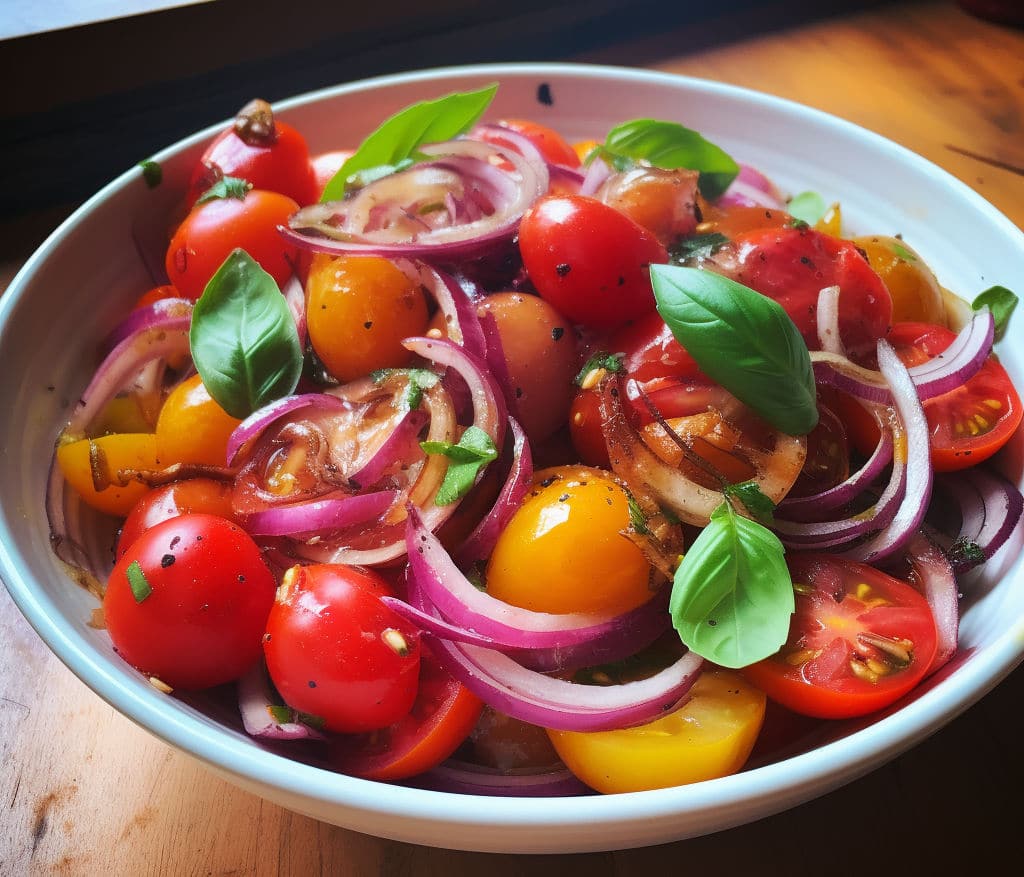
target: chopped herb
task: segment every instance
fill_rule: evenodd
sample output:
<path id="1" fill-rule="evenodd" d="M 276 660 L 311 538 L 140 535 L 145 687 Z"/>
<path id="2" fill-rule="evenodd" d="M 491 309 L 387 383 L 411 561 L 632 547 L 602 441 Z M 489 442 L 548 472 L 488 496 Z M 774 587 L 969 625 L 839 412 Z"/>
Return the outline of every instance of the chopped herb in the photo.
<path id="1" fill-rule="evenodd" d="M 439 454 L 448 457 L 450 461 L 443 480 L 435 498 L 435 503 L 440 506 L 449 505 L 466 495 L 472 487 L 479 472 L 488 464 L 498 458 L 498 453 L 495 444 L 489 435 L 475 426 L 470 426 L 465 431 L 457 444 L 446 442 L 421 442 L 420 446 L 427 454 Z"/>
<path id="2" fill-rule="evenodd" d="M 293 712 L 289 707 L 280 705 L 268 705 L 267 710 L 274 722 L 279 725 L 292 722 L 293 718 Z"/>
<path id="3" fill-rule="evenodd" d="M 986 305 L 992 313 L 995 323 L 995 339 L 999 340 L 1003 337 L 1009 320 L 1018 302 L 1018 297 L 1010 290 L 1004 286 L 996 285 L 985 290 L 976 297 L 972 304 L 973 310 L 978 310 Z"/>
<path id="4" fill-rule="evenodd" d="M 197 199 L 196 204 L 202 204 L 213 200 L 226 199 L 244 200 L 252 186 L 247 180 L 235 177 L 225 176 L 215 182 Z"/>
<path id="5" fill-rule="evenodd" d="M 372 381 L 376 384 L 382 384 L 391 377 L 397 375 L 402 375 L 408 378 L 408 385 L 404 401 L 410 411 L 418 408 L 422 399 L 422 392 L 435 386 L 441 378 L 435 373 L 427 369 L 418 369 L 414 368 L 402 369 L 387 368 L 373 371 L 370 375 Z"/>
<path id="6" fill-rule="evenodd" d="M 126 571 L 127 579 L 136 603 L 141 603 L 151 595 L 152 589 L 144 572 L 141 565 L 138 561 L 134 561 L 128 565 Z"/>
<path id="7" fill-rule="evenodd" d="M 899 243 L 892 243 L 892 250 L 899 259 L 909 262 L 914 262 L 918 261 L 918 257 L 906 247 Z"/>
<path id="8" fill-rule="evenodd" d="M 962 537 L 954 542 L 947 551 L 947 556 L 951 564 L 958 568 L 971 568 L 985 562 L 984 550 L 975 542 Z"/>
<path id="9" fill-rule="evenodd" d="M 574 379 L 576 385 L 581 386 L 589 374 L 598 369 L 603 369 L 609 372 L 621 373 L 624 369 L 622 360 L 624 353 L 611 354 L 601 351 L 594 354 L 588 359 Z"/>
<path id="10" fill-rule="evenodd" d="M 468 581 L 479 591 L 486 592 L 487 588 L 485 574 L 485 567 L 481 561 L 473 561 L 465 571 L 464 574 Z"/>
<path id="11" fill-rule="evenodd" d="M 148 188 L 153 189 L 159 186 L 162 181 L 162 168 L 160 164 L 151 160 L 145 160 L 139 163 L 142 172 L 143 178 Z"/>
<path id="12" fill-rule="evenodd" d="M 679 240 L 671 247 L 669 255 L 672 263 L 681 264 L 693 259 L 711 256 L 724 245 L 729 244 L 729 238 L 717 232 L 713 232 Z"/>
<path id="13" fill-rule="evenodd" d="M 789 226 L 795 229 L 800 230 L 807 230 L 810 226 L 806 221 L 799 219 L 794 218 L 789 222 Z"/>
<path id="14" fill-rule="evenodd" d="M 774 515 L 775 503 L 765 495 L 755 481 L 748 481 L 735 484 L 731 484 L 725 487 L 724 494 L 728 497 L 738 499 L 754 519 L 766 526 L 772 526 L 774 522 Z"/>
<path id="15" fill-rule="evenodd" d="M 647 536 L 650 532 L 647 517 L 634 495 L 630 492 L 626 490 L 626 494 L 631 528 L 638 534 Z"/>

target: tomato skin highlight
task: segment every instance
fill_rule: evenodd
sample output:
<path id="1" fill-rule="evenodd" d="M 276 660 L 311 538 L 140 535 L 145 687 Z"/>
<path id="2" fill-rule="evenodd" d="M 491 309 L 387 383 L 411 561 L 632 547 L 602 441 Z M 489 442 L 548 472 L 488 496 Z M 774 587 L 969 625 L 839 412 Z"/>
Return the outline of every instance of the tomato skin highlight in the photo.
<path id="1" fill-rule="evenodd" d="M 790 554 L 787 558 L 796 591 L 796 607 L 787 642 L 777 654 L 743 669 L 742 674 L 781 705 L 802 715 L 827 719 L 858 717 L 885 708 L 913 689 L 928 671 L 937 647 L 937 632 L 928 602 L 912 587 L 865 564 L 826 555 Z"/>
<path id="2" fill-rule="evenodd" d="M 198 690 L 229 682 L 242 676 L 260 657 L 263 628 L 274 599 L 276 583 L 255 542 L 235 523 L 208 514 L 188 514 L 159 523 L 134 540 L 116 563 L 105 592 L 103 608 L 107 629 L 117 653 L 135 668 L 175 688 Z M 134 594 L 129 579 L 129 567 L 137 563 L 152 591 L 141 600 Z"/>
<path id="3" fill-rule="evenodd" d="M 230 482 L 204 478 L 195 478 L 175 482 L 151 490 L 135 503 L 122 526 L 119 534 L 116 555 L 119 560 L 136 540 L 154 526 L 168 519 L 190 513 L 203 513 L 234 520 L 231 506 L 232 486 Z"/>
<path id="4" fill-rule="evenodd" d="M 595 199 L 576 195 L 549 195 L 538 200 L 527 212 L 520 227 L 519 242 L 524 264 L 531 280 L 541 296 L 572 321 L 597 329 L 610 329 L 655 310 L 655 302 L 649 274 L 649 265 L 668 262 L 667 251 L 654 236 L 625 215 Z"/>
<path id="5" fill-rule="evenodd" d="M 263 647 L 270 677 L 286 703 L 294 709 L 322 718 L 326 729 L 346 734 L 378 730 L 401 720 L 410 710 L 416 697 L 421 653 L 418 631 L 379 600 L 391 592 L 384 580 L 374 573 L 340 565 L 294 566 L 287 571 L 267 620 Z"/>

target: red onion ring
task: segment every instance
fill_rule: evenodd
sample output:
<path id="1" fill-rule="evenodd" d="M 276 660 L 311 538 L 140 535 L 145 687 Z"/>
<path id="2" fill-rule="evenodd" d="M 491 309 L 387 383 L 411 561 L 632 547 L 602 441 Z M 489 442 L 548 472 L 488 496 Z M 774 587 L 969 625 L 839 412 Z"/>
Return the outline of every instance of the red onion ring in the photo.
<path id="1" fill-rule="evenodd" d="M 820 289 L 816 314 L 818 339 L 822 350 L 840 357 L 848 358 L 841 338 L 839 328 L 839 308 L 840 288 L 838 284 Z"/>
<path id="2" fill-rule="evenodd" d="M 250 415 L 235 428 L 229 437 L 226 450 L 226 465 L 233 466 L 243 448 L 253 442 L 270 426 L 285 415 L 307 408 L 345 410 L 345 403 L 333 395 L 325 393 L 312 393 L 287 396 L 270 403 Z"/>
<path id="3" fill-rule="evenodd" d="M 431 294 L 445 317 L 448 337 L 482 360 L 486 356 L 487 344 L 477 311 L 473 295 L 446 272 L 436 269 L 425 263 L 407 259 L 398 259 L 395 263 L 412 281 L 421 285 Z"/>
<path id="4" fill-rule="evenodd" d="M 400 494 L 398 490 L 383 490 L 376 492 L 339 497 L 329 497 L 306 502 L 274 507 L 251 514 L 245 520 L 245 528 L 250 535 L 263 536 L 287 536 L 300 539 L 317 536 L 324 532 L 336 531 L 380 517 L 396 502 Z"/>
<path id="5" fill-rule="evenodd" d="M 943 551 L 927 537 L 919 533 L 913 536 L 907 545 L 907 556 L 912 568 L 911 581 L 923 595 L 931 608 L 937 631 L 937 651 L 926 675 L 930 675 L 947 663 L 957 650 L 959 617 L 958 587 L 953 568 Z"/>
<path id="6" fill-rule="evenodd" d="M 594 197 L 602 185 L 614 172 L 613 168 L 599 156 L 595 156 L 590 163 L 579 189 L 579 194 L 589 197 Z"/>
<path id="7" fill-rule="evenodd" d="M 740 164 L 740 169 L 736 177 L 726 190 L 715 202 L 719 206 L 763 207 L 774 210 L 787 211 L 787 206 L 773 183 L 761 172 L 746 164 Z"/>
<path id="8" fill-rule="evenodd" d="M 986 467 L 976 466 L 964 471 L 938 477 L 935 485 L 960 505 L 962 520 L 957 539 L 976 545 L 980 552 L 980 557 L 972 559 L 959 553 L 953 557 L 953 569 L 958 573 L 965 572 L 991 558 L 1000 547 L 1007 541 L 1020 520 L 1024 509 L 1024 498 L 1014 484 Z"/>
<path id="9" fill-rule="evenodd" d="M 305 724 L 298 722 L 279 723 L 273 717 L 269 709 L 276 705 L 271 693 L 266 671 L 261 659 L 251 670 L 238 680 L 238 692 L 239 708 L 244 728 L 249 735 L 259 739 L 281 741 L 314 740 L 325 740 L 326 738 L 321 732 Z"/>
<path id="10" fill-rule="evenodd" d="M 294 320 L 299 340 L 300 349 L 305 349 L 307 338 L 307 329 L 306 312 L 305 291 L 302 284 L 297 277 L 293 274 L 285 284 L 282 292 Z"/>
<path id="11" fill-rule="evenodd" d="M 416 787 L 449 793 L 509 797 L 569 797 L 595 794 L 591 790 L 563 766 L 544 771 L 520 770 L 505 772 L 452 759 L 441 764 L 416 778 L 413 783 Z"/>
<path id="12" fill-rule="evenodd" d="M 193 303 L 190 299 L 177 297 L 160 299 L 146 306 L 134 309 L 106 336 L 100 349 L 107 354 L 125 339 L 153 325 L 169 319 L 184 318 L 191 318 Z"/>

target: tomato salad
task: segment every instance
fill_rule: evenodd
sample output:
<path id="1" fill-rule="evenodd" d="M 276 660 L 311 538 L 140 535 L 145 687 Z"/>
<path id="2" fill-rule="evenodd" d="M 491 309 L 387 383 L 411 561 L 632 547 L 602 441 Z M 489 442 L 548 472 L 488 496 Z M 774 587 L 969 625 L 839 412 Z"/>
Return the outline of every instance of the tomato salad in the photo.
<path id="1" fill-rule="evenodd" d="M 766 176 L 679 123 L 639 118 L 614 127 L 602 142 L 568 143 L 559 132 L 528 120 L 481 121 L 497 86 L 418 103 L 387 119 L 357 147 L 310 157 L 304 138 L 257 100 L 203 154 L 166 247 L 165 271 L 105 340 L 102 361 L 57 442 L 47 504 L 55 550 L 103 600 L 98 616 L 119 655 L 164 692 L 224 687 L 236 692 L 246 732 L 350 775 L 481 794 L 550 795 L 641 790 L 711 779 L 786 750 L 796 729 L 885 710 L 946 664 L 957 650 L 959 575 L 989 559 L 1020 521 L 1022 495 L 984 461 L 1011 439 L 1022 417 L 1021 398 L 991 350 L 1017 299 L 1001 286 L 976 296 L 973 308 L 943 289 L 921 257 L 899 238 L 846 236 L 839 206 L 810 191 L 786 199 Z M 118 523 L 113 571 L 97 520 Z"/>

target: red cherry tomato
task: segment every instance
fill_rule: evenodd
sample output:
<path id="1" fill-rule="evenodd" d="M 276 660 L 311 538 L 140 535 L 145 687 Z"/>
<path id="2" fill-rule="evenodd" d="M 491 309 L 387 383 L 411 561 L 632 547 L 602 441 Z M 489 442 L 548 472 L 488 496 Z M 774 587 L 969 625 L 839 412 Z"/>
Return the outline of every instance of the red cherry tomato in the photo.
<path id="1" fill-rule="evenodd" d="M 653 235 L 623 214 L 597 200 L 577 195 L 549 195 L 537 201 L 524 217 L 520 229 L 519 243 L 525 267 L 540 295 L 571 320 L 598 329 L 611 329 L 652 312 L 656 308 L 649 273 L 650 264 L 668 262 L 666 250 Z"/>
<path id="2" fill-rule="evenodd" d="M 207 149 L 194 169 L 190 180 L 188 202 L 190 206 L 214 183 L 224 175 L 246 179 L 254 188 L 280 193 L 303 205 L 315 202 L 319 193 L 305 138 L 295 129 L 286 123 L 275 119 L 270 105 L 263 101 L 254 101 L 243 109 L 233 125 L 216 137 Z"/>
<path id="3" fill-rule="evenodd" d="M 778 301 L 793 320 L 810 349 L 820 349 L 817 334 L 817 301 L 822 288 L 834 285 L 840 286 L 839 317 L 840 336 L 851 356 L 856 358 L 871 357 L 878 339 L 886 334 L 892 318 L 892 300 L 884 284 L 854 244 L 810 229 L 775 228 L 755 230 L 739 235 L 734 242 L 735 266 L 726 269 L 734 279 Z"/>
<path id="4" fill-rule="evenodd" d="M 936 471 L 956 471 L 982 462 L 1002 448 L 1016 431 L 1024 413 L 1019 396 L 1005 370 L 993 355 L 989 357 L 980 370 L 960 387 L 922 402 L 929 426 L 932 464 Z M 952 343 L 957 334 L 945 327 L 924 323 L 897 323 L 887 337 L 906 366 L 914 366 L 940 354 Z M 844 420 L 856 447 L 863 453 L 869 453 L 878 442 L 878 429 L 872 418 L 852 399 L 844 399 L 841 408 Z"/>
<path id="5" fill-rule="evenodd" d="M 391 592 L 383 579 L 372 573 L 340 565 L 315 565 L 288 569 L 267 621 L 264 651 L 270 677 L 286 703 L 294 709 L 322 718 L 327 729 L 345 734 L 379 730 L 399 721 L 410 711 L 416 696 L 420 663 L 419 632 L 380 601 Z"/>
<path id="6" fill-rule="evenodd" d="M 118 559 L 146 532 L 161 522 L 184 514 L 199 513 L 215 515 L 229 520 L 234 518 L 231 505 L 232 483 L 206 478 L 195 478 L 172 483 L 149 491 L 134 505 L 121 528 L 117 548 Z"/>
<path id="7" fill-rule="evenodd" d="M 776 655 L 743 669 L 743 673 L 769 697 L 797 713 L 822 718 L 843 718 L 864 715 L 884 708 L 911 690 L 924 676 L 936 652 L 936 628 L 929 605 L 914 588 L 867 565 L 830 556 L 789 555 L 788 562 L 796 591 L 796 608 L 787 642 Z"/>
<path id="8" fill-rule="evenodd" d="M 278 193 L 253 189 L 242 198 L 220 198 L 202 203 L 193 208 L 174 234 L 166 255 L 165 265 L 169 278 L 182 296 L 195 300 L 199 299 L 209 280 L 234 249 L 242 248 L 282 285 L 291 277 L 297 250 L 286 243 L 277 230 L 299 208 L 294 200 Z"/>
<path id="9" fill-rule="evenodd" d="M 195 690 L 222 684 L 241 677 L 259 658 L 265 622 L 274 600 L 276 582 L 255 543 L 239 526 L 225 519 L 205 514 L 185 514 L 158 524 L 137 537 L 118 560 L 109 579 L 103 606 L 106 625 L 114 646 L 122 658 L 147 675 L 158 678 L 171 687 Z"/>
<path id="10" fill-rule="evenodd" d="M 161 300 L 172 298 L 179 298 L 182 296 L 173 285 L 160 285 L 152 288 L 140 296 L 135 302 L 134 309 L 144 308 L 152 305 Z"/>
<path id="11" fill-rule="evenodd" d="M 411 777 L 430 769 L 448 758 L 468 736 L 476 724 L 482 709 L 482 702 L 440 667 L 428 651 L 421 656 L 418 692 L 411 710 L 395 724 L 371 733 L 337 738 L 331 745 L 329 759 L 335 769 L 348 774 L 371 779 L 393 781 Z"/>
<path id="12" fill-rule="evenodd" d="M 638 381 L 645 382 L 652 379 L 672 376 L 690 378 L 700 374 L 699 368 L 691 356 L 678 342 L 660 315 L 656 311 L 639 318 L 610 337 L 607 347 L 611 353 L 624 353 L 623 365 L 627 373 Z"/>
<path id="13" fill-rule="evenodd" d="M 518 119 L 503 119 L 498 124 L 520 134 L 530 140 L 547 162 L 574 168 L 579 167 L 580 161 L 576 151 L 558 132 L 542 124 L 528 120 Z M 488 131 L 483 138 L 492 142 L 501 140 L 497 132 Z"/>
<path id="14" fill-rule="evenodd" d="M 338 150 L 317 155 L 310 160 L 316 180 L 317 198 L 321 196 L 328 183 L 334 177 L 344 164 L 355 153 L 349 150 Z"/>

